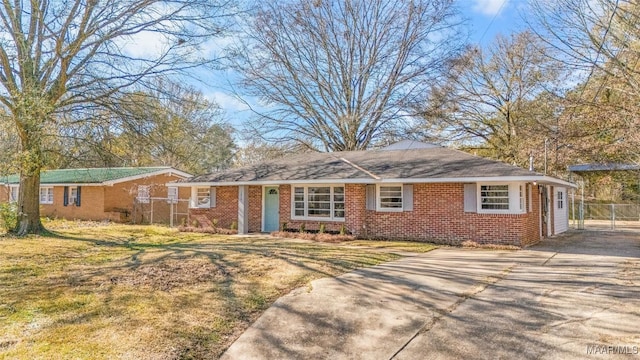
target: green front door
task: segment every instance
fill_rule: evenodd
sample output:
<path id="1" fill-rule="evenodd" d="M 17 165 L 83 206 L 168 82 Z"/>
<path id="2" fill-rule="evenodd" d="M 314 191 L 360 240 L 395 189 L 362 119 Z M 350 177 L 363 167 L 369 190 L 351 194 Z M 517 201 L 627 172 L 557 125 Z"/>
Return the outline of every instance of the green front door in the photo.
<path id="1" fill-rule="evenodd" d="M 264 212 L 264 222 L 263 231 L 268 232 L 277 231 L 279 227 L 279 191 L 278 187 L 265 187 Z"/>

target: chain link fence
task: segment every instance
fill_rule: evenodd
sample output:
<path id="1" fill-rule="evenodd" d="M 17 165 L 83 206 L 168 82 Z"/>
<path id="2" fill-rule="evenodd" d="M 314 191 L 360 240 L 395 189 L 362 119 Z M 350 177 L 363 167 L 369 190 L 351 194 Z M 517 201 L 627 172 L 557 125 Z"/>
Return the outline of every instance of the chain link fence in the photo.
<path id="1" fill-rule="evenodd" d="M 633 231 L 640 231 L 640 204 L 587 203 L 581 204 L 578 200 L 570 204 L 569 213 L 572 227 L 577 229 L 598 230 Z"/>
<path id="2" fill-rule="evenodd" d="M 132 217 L 133 223 L 148 224 L 164 224 L 172 227 L 182 225 L 186 220 L 188 216 L 189 203 L 190 199 L 180 199 L 164 197 L 149 197 L 147 198 L 136 198 L 133 210 Z"/>

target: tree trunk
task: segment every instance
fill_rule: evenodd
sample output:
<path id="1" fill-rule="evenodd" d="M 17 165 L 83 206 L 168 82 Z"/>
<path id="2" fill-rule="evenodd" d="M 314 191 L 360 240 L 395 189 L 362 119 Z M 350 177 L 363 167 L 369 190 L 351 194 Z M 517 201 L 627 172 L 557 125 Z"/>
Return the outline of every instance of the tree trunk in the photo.
<path id="1" fill-rule="evenodd" d="M 20 236 L 24 236 L 31 233 L 41 233 L 44 229 L 40 220 L 39 196 L 40 180 L 40 165 L 37 170 L 31 168 L 30 171 L 23 171 L 20 178 L 20 188 L 18 216 L 18 220 L 15 231 L 16 235 Z"/>
<path id="2" fill-rule="evenodd" d="M 20 165 L 20 187 L 18 203 L 18 219 L 14 233 L 18 236 L 41 233 L 44 229 L 40 220 L 40 205 L 39 201 L 40 179 L 40 173 L 43 166 L 42 146 L 41 141 L 43 135 L 38 126 L 33 126 L 34 123 L 39 124 L 44 123 L 44 120 L 40 120 L 32 114 L 28 114 L 20 119 L 16 119 L 21 142 Z"/>

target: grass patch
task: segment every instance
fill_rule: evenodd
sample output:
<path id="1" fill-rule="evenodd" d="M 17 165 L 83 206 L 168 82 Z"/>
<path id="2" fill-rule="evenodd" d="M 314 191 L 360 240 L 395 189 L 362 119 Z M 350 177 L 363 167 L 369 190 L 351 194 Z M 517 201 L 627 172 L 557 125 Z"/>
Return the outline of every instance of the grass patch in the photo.
<path id="1" fill-rule="evenodd" d="M 418 242 L 408 241 L 390 241 L 368 240 L 355 240 L 353 241 L 346 242 L 342 244 L 354 246 L 380 249 L 383 249 L 391 251 L 396 251 L 420 253 L 424 253 L 428 252 L 437 248 L 439 246 L 429 243 Z"/>
<path id="2" fill-rule="evenodd" d="M 183 233 L 162 226 L 134 226 L 52 220 L 46 224 L 53 234 L 23 238 L 0 237 L 0 358 L 52 358 L 107 359 L 115 358 L 160 359 L 186 358 L 199 359 L 218 357 L 255 319 L 279 297 L 318 278 L 339 275 L 350 270 L 396 259 L 398 255 L 366 249 L 269 238 L 243 238 L 211 234 Z"/>

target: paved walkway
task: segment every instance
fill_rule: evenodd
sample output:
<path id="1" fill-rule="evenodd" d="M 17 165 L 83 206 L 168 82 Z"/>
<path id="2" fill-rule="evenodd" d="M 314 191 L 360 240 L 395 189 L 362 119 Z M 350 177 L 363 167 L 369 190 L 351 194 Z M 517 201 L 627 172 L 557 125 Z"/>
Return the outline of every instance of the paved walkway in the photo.
<path id="1" fill-rule="evenodd" d="M 640 350 L 640 235 L 596 232 L 575 232 L 522 251 L 498 251 L 446 248 L 346 274 L 340 277 L 313 281 L 310 288 L 299 289 L 275 302 L 223 355 L 223 359 L 417 359 L 484 358 L 565 359 L 602 358 L 602 355 L 589 355 L 586 348 L 591 345 L 629 346 L 623 350 Z"/>

